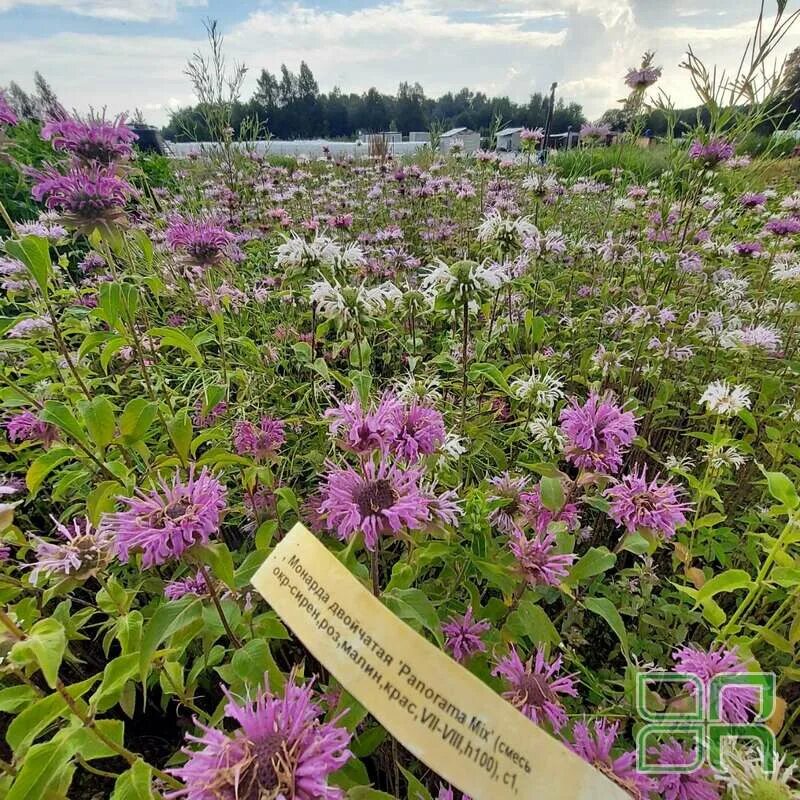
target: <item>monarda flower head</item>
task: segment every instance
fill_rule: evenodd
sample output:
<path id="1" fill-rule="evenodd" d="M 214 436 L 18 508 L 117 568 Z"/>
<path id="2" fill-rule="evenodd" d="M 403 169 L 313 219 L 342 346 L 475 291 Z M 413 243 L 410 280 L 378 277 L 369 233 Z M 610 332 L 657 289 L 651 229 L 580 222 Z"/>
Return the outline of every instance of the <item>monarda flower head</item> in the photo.
<path id="1" fill-rule="evenodd" d="M 573 728 L 573 741 L 569 746 L 575 753 L 609 777 L 612 781 L 624 789 L 636 800 L 649 800 L 656 790 L 656 783 L 646 775 L 639 773 L 635 766 L 637 757 L 635 752 L 629 751 L 615 757 L 612 752 L 618 736 L 619 724 L 602 719 L 594 722 L 592 732 L 585 723 L 576 723 Z"/>
<path id="2" fill-rule="evenodd" d="M 521 530 L 517 529 L 511 532 L 509 547 L 525 580 L 533 586 L 545 585 L 558 586 L 561 581 L 568 573 L 571 566 L 575 559 L 575 555 L 571 553 L 558 553 L 555 534 L 551 532 L 537 532 L 529 540 Z"/>
<path id="3" fill-rule="evenodd" d="M 530 486 L 526 478 L 513 476 L 506 472 L 489 480 L 492 491 L 488 498 L 490 502 L 503 502 L 501 506 L 493 510 L 489 516 L 490 523 L 497 527 L 501 532 L 509 534 L 520 529 L 519 524 L 520 517 L 525 509 L 523 501 L 523 494 L 530 491 Z"/>
<path id="4" fill-rule="evenodd" d="M 545 507 L 542 501 L 540 485 L 536 485 L 530 491 L 524 492 L 521 496 L 522 509 L 527 521 L 536 533 L 541 534 L 545 533 L 552 522 L 563 522 L 570 531 L 576 529 L 580 524 L 578 504 L 570 502 L 566 502 L 559 511 L 553 511 Z"/>
<path id="5" fill-rule="evenodd" d="M 322 491 L 323 501 L 319 507 L 320 514 L 325 515 L 328 528 L 344 541 L 348 541 L 360 532 L 364 533 L 365 547 L 374 552 L 382 535 L 396 536 L 407 530 L 419 530 L 425 528 L 430 520 L 430 500 L 420 489 L 421 470 L 416 467 L 402 468 L 381 458 L 378 464 L 373 461 L 364 461 L 360 472 L 351 467 L 339 468 L 331 465 Z"/>
<path id="6" fill-rule="evenodd" d="M 24 411 L 9 418 L 4 423 L 9 441 L 13 442 L 34 441 L 42 442 L 45 448 L 49 447 L 55 441 L 59 438 L 59 433 L 57 428 L 51 424 L 40 420 L 32 411 Z"/>
<path id="7" fill-rule="evenodd" d="M 91 118 L 85 121 L 78 119 L 67 118 L 48 121 L 43 127 L 41 133 L 42 138 L 51 142 L 54 150 L 69 152 L 85 162 L 94 162 L 108 166 L 117 160 L 130 158 L 132 151 L 132 143 L 139 137 L 127 127 L 124 114 L 111 121 Z"/>
<path id="8" fill-rule="evenodd" d="M 13 109 L 10 105 L 4 93 L 0 90 L 0 125 L 16 125 L 18 121 L 17 116 Z"/>
<path id="9" fill-rule="evenodd" d="M 664 772 L 655 777 L 659 794 L 664 800 L 721 800 L 721 787 L 715 779 L 713 770 L 705 766 L 701 766 L 691 771 Z M 665 767 L 677 767 L 681 765 L 692 765 L 695 761 L 695 751 L 686 748 L 676 740 L 671 739 L 653 748 L 648 748 L 648 753 L 655 758 L 654 764 Z"/>
<path id="10" fill-rule="evenodd" d="M 646 475 L 646 465 L 642 465 L 640 472 L 634 471 L 624 477 L 615 485 L 605 490 L 604 495 L 611 503 L 608 513 L 617 524 L 625 527 L 627 532 L 646 531 L 661 534 L 669 540 L 675 536 L 676 528 L 686 523 L 685 513 L 690 509 L 690 504 L 678 500 L 678 488 L 668 482 L 660 482 L 655 478 L 648 482 Z"/>
<path id="11" fill-rule="evenodd" d="M 701 165 L 708 168 L 712 168 L 730 158 L 734 155 L 734 146 L 729 142 L 720 138 L 712 138 L 707 142 L 703 142 L 699 140 L 694 140 L 689 149 L 689 158 Z"/>
<path id="12" fill-rule="evenodd" d="M 481 637 L 487 631 L 491 628 L 491 624 L 484 620 L 479 621 L 474 619 L 473 611 L 470 606 L 464 615 L 450 617 L 448 621 L 442 625 L 442 631 L 445 636 L 445 647 L 459 663 L 463 663 L 473 655 L 480 652 L 485 652 L 487 648 Z"/>
<path id="13" fill-rule="evenodd" d="M 225 257 L 225 249 L 234 241 L 234 236 L 222 227 L 208 221 L 175 218 L 170 223 L 165 235 L 167 245 L 174 251 L 183 251 L 191 263 L 200 267 L 208 267 L 218 263 Z"/>
<path id="14" fill-rule="evenodd" d="M 615 473 L 622 464 L 622 457 L 635 438 L 635 416 L 630 412 L 626 412 L 612 400 L 592 392 L 584 405 L 580 405 L 576 398 L 571 398 L 569 406 L 560 413 L 561 430 L 567 440 L 566 449 L 566 459 L 577 467 L 603 473 Z"/>
<path id="15" fill-rule="evenodd" d="M 261 420 L 258 426 L 248 421 L 240 421 L 235 424 L 233 431 L 233 442 L 238 455 L 249 455 L 259 461 L 263 461 L 276 453 L 285 441 L 284 422 L 265 415 Z"/>
<path id="16" fill-rule="evenodd" d="M 336 721 L 322 722 L 322 709 L 315 703 L 311 684 L 295 686 L 292 674 L 281 697 L 264 689 L 253 702 L 239 703 L 225 690 L 228 700 L 224 714 L 239 725 L 231 734 L 197 722 L 201 736 L 187 735 L 187 740 L 198 747 L 183 749 L 189 760 L 182 767 L 169 770 L 186 785 L 166 797 L 190 800 L 344 800 L 343 789 L 329 785 L 328 776 L 345 765 L 351 756 L 349 749 L 350 733 Z"/>
<path id="17" fill-rule="evenodd" d="M 136 192 L 131 185 L 108 168 L 94 164 L 86 167 L 73 166 L 67 174 L 61 174 L 51 166 L 32 174 L 36 181 L 32 191 L 33 198 L 45 204 L 48 209 L 59 211 L 65 224 L 83 231 L 112 226 L 121 222 L 124 216 L 123 210 L 128 198 Z"/>
<path id="18" fill-rule="evenodd" d="M 689 674 L 697 676 L 704 685 L 705 718 L 708 718 L 711 691 L 710 686 L 711 681 L 716 675 L 748 672 L 747 665 L 740 657 L 736 648 L 731 649 L 721 646 L 705 651 L 695 645 L 687 645 L 676 650 L 672 655 L 675 662 L 675 671 L 681 674 Z M 740 724 L 751 720 L 759 702 L 759 691 L 756 687 L 734 686 L 726 687 L 721 697 L 721 718 L 724 722 Z M 691 683 L 686 683 L 686 689 L 694 696 L 696 686 Z"/>
<path id="19" fill-rule="evenodd" d="M 100 528 L 115 534 L 117 555 L 121 561 L 127 562 L 133 552 L 142 552 L 142 566 L 149 568 L 181 557 L 187 549 L 196 544 L 207 544 L 211 536 L 218 531 L 226 505 L 226 489 L 206 468 L 196 477 L 192 468 L 186 481 L 182 480 L 179 473 L 175 474 L 171 484 L 159 478 L 159 486 L 146 493 L 138 489 L 134 497 L 120 499 L 129 506 L 125 511 L 107 514 L 103 517 Z"/>
<path id="20" fill-rule="evenodd" d="M 425 456 L 434 454 L 442 445 L 447 437 L 442 415 L 436 410 L 426 405 L 413 402 L 410 406 L 398 405 L 392 414 L 394 433 L 390 446 L 391 452 L 407 462 L 414 462 Z"/>
<path id="21" fill-rule="evenodd" d="M 324 417 L 329 420 L 329 434 L 344 449 L 361 455 L 376 451 L 387 451 L 390 445 L 395 440 L 398 415 L 402 413 L 403 407 L 401 403 L 389 395 L 384 396 L 375 408 L 365 408 L 355 391 L 350 402 L 341 402 L 337 407 L 326 410 Z"/>
<path id="22" fill-rule="evenodd" d="M 36 561 L 31 572 L 31 581 L 35 582 L 40 574 L 78 580 L 85 580 L 95 575 L 109 563 L 112 557 L 113 536 L 107 530 L 94 530 L 88 519 L 74 520 L 67 527 L 54 519 L 57 533 L 63 541 L 55 543 L 37 539 L 35 549 Z"/>
<path id="23" fill-rule="evenodd" d="M 502 694 L 506 699 L 532 721 L 538 725 L 549 723 L 556 734 L 567 724 L 568 716 L 558 695 L 568 695 L 574 697 L 578 694 L 573 676 L 561 676 L 562 658 L 558 655 L 551 663 L 546 660 L 543 649 L 539 648 L 534 656 L 523 662 L 517 652 L 513 644 L 508 655 L 499 660 L 492 674 L 504 678 L 511 687 Z"/>

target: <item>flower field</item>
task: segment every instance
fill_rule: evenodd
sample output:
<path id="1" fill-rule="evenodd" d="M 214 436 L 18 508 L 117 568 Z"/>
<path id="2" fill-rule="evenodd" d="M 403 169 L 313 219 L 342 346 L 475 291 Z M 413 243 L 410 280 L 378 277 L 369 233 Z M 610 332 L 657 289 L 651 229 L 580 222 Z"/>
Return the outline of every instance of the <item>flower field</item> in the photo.
<path id="1" fill-rule="evenodd" d="M 534 156 L 539 134 L 528 131 L 519 157 L 424 151 L 412 161 L 319 159 L 282 163 L 225 144 L 204 157 L 172 163 L 139 153 L 125 119 L 23 121 L 4 100 L 0 106 L 3 151 L 39 216 L 3 209 L 0 381 L 3 406 L 0 712 L 4 733 L 0 763 L 1 797 L 226 800 L 446 800 L 462 796 L 403 748 L 312 656 L 250 585 L 252 575 L 295 522 L 303 522 L 382 603 L 536 724 L 640 800 L 783 800 L 798 796 L 792 763 L 800 756 L 800 416 L 799 397 L 800 201 L 796 177 L 738 154 L 736 142 L 760 111 L 732 123 L 721 110 L 710 127 L 660 145 L 666 168 L 648 180 L 626 165 L 635 143 L 616 145 L 617 165 L 595 169 L 590 146 L 577 173 L 558 154 L 543 168 Z M 770 772 L 743 746 L 729 752 L 728 771 L 653 772 L 636 769 L 636 673 L 643 670 L 695 676 L 706 687 L 722 673 L 766 672 L 776 675 L 775 702 L 765 726 L 775 734 L 779 754 Z M 745 724 L 759 715 L 759 692 L 739 685 L 725 692 L 720 711 L 724 723 Z M 691 764 L 694 743 L 677 735 L 653 743 L 650 764 Z M 648 698 L 659 711 L 687 711 L 693 686 L 664 682 Z M 633 117 L 659 73 L 651 58 L 627 77 Z M 44 158 L 24 160 L 32 140 Z"/>

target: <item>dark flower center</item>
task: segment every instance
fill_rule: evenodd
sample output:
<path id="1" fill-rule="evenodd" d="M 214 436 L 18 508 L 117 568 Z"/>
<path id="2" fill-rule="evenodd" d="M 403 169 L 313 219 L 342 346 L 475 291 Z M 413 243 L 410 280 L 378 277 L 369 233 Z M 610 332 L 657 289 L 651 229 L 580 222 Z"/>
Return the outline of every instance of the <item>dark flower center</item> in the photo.
<path id="1" fill-rule="evenodd" d="M 539 707 L 543 706 L 547 702 L 553 702 L 556 698 L 545 677 L 534 673 L 527 673 L 519 679 L 517 690 L 519 696 L 522 701 L 527 704 Z"/>
<path id="2" fill-rule="evenodd" d="M 242 775 L 235 796 L 236 800 L 273 800 L 281 794 L 294 797 L 292 766 L 288 763 L 284 737 L 276 732 L 262 738 L 258 741 L 250 743 L 251 762 Z"/>
<path id="3" fill-rule="evenodd" d="M 364 485 L 357 493 L 355 499 L 362 517 L 375 515 L 390 507 L 396 502 L 398 496 L 388 479 L 379 479 Z"/>

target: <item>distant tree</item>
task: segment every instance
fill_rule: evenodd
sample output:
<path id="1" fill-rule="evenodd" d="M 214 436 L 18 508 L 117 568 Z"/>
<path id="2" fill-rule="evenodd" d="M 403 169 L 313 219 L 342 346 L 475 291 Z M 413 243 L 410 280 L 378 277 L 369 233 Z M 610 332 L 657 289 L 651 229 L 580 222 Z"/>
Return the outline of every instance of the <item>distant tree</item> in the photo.
<path id="1" fill-rule="evenodd" d="M 783 101 L 793 116 L 800 115 L 800 47 L 796 47 L 790 54 L 785 62 L 784 71 L 781 87 L 781 92 Z"/>
<path id="2" fill-rule="evenodd" d="M 34 83 L 37 94 L 37 103 L 41 117 L 47 119 L 61 119 L 67 117 L 68 115 L 65 109 L 58 99 L 53 89 L 41 74 L 37 70 L 34 74 Z"/>
<path id="3" fill-rule="evenodd" d="M 36 100 L 30 96 L 15 82 L 12 80 L 8 87 L 8 94 L 11 103 L 18 115 L 25 118 L 33 119 L 38 118 L 38 113 Z"/>
<path id="4" fill-rule="evenodd" d="M 428 124 L 425 111 L 425 99 L 423 87 L 418 82 L 412 85 L 407 82 L 402 82 L 399 86 L 396 101 L 395 123 L 400 132 L 407 134 L 411 131 L 427 130 Z"/>

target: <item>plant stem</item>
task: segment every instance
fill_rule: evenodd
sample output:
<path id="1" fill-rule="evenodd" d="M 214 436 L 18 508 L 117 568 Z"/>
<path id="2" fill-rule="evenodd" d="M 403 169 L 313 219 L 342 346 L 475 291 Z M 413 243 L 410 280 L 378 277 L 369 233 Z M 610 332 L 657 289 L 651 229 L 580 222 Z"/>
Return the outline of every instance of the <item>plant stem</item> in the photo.
<path id="1" fill-rule="evenodd" d="M 217 590 L 210 575 L 206 566 L 201 566 L 201 572 L 206 583 L 209 593 L 214 604 L 222 624 L 231 642 L 237 649 L 242 647 L 241 641 L 232 630 L 222 607 Z"/>

